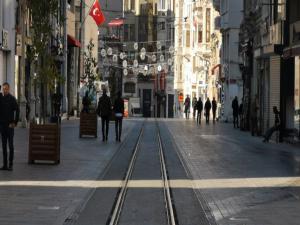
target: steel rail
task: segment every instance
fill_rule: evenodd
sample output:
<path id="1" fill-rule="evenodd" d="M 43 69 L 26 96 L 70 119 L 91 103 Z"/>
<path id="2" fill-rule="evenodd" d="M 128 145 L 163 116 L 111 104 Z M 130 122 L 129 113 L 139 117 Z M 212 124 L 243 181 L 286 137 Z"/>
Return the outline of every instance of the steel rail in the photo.
<path id="1" fill-rule="evenodd" d="M 137 155 L 139 148 L 142 135 L 143 137 L 144 128 L 144 124 L 143 124 L 137 141 L 135 147 L 133 154 L 130 161 L 129 166 L 127 170 L 125 178 L 124 178 L 122 186 L 118 195 L 118 197 L 112 213 L 111 216 L 109 223 L 106 224 L 113 225 L 117 225 L 119 221 L 120 216 L 125 199 L 128 187 L 128 183 L 130 179 L 133 172 L 134 167 L 137 156 Z"/>
<path id="2" fill-rule="evenodd" d="M 164 152 L 158 124 L 157 123 L 158 137 L 159 147 L 159 151 L 161 166 L 162 179 L 164 184 L 164 192 L 166 205 L 168 224 L 171 225 L 176 225 L 175 212 L 172 201 L 171 190 L 168 178 L 168 174 L 166 165 Z"/>

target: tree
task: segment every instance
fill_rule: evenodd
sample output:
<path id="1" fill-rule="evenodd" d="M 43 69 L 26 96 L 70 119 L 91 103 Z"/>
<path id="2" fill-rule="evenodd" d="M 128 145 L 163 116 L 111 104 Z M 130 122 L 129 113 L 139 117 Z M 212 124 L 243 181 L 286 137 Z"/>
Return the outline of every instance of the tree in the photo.
<path id="1" fill-rule="evenodd" d="M 61 44 L 60 29 L 64 19 L 60 12 L 60 0 L 49 0 L 45 1 L 37 0 L 27 0 L 31 17 L 31 43 L 30 49 L 27 53 L 27 56 L 32 63 L 36 66 L 36 71 L 34 79 L 40 91 L 40 110 L 42 123 L 43 122 L 44 124 L 47 113 L 47 101 L 48 91 L 52 92 L 56 92 L 55 88 L 59 83 L 63 82 L 63 78 L 57 68 L 58 64 L 56 58 L 60 51 L 56 51 Z"/>
<path id="2" fill-rule="evenodd" d="M 89 94 L 95 95 L 96 91 L 96 87 L 95 82 L 96 81 L 100 80 L 100 75 L 98 75 L 98 71 L 97 62 L 95 57 L 93 57 L 93 50 L 95 45 L 94 44 L 92 39 L 91 39 L 87 47 L 87 51 L 84 52 L 84 73 L 81 77 L 81 81 L 86 84 Z M 92 96 L 89 97 L 92 98 Z"/>

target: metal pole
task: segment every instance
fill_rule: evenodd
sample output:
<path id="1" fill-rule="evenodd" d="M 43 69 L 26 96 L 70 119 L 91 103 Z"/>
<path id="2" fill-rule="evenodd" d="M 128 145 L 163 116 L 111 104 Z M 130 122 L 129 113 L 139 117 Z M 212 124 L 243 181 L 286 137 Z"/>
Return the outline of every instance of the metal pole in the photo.
<path id="1" fill-rule="evenodd" d="M 65 108 L 67 119 L 69 114 L 68 110 L 68 64 L 67 66 L 68 62 L 67 60 L 68 56 L 67 36 L 67 1 L 65 0 L 63 2 L 64 21 L 64 35 L 63 33 L 64 37 L 63 41 L 64 43 L 64 57 L 63 72 L 65 80 L 64 90 L 65 102 Z"/>
<path id="2" fill-rule="evenodd" d="M 81 46 L 78 50 L 78 69 L 77 86 L 78 90 L 77 91 L 77 115 L 79 115 L 80 109 L 80 101 L 79 90 L 80 86 L 81 68 L 81 55 L 83 46 L 82 37 L 82 30 L 83 22 L 82 24 L 83 7 L 83 0 L 80 0 L 80 7 L 79 30 L 79 40 L 81 44 Z"/>

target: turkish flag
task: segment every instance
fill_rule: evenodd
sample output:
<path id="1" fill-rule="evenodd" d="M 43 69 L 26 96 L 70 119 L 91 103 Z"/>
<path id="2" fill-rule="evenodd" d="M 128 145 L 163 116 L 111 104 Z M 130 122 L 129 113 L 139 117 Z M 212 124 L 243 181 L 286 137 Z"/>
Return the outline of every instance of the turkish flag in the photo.
<path id="1" fill-rule="evenodd" d="M 101 8 L 100 5 L 99 0 L 95 0 L 95 2 L 94 2 L 89 14 L 95 21 L 98 26 L 99 26 L 103 23 L 105 22 L 105 18 L 102 11 L 101 12 Z"/>

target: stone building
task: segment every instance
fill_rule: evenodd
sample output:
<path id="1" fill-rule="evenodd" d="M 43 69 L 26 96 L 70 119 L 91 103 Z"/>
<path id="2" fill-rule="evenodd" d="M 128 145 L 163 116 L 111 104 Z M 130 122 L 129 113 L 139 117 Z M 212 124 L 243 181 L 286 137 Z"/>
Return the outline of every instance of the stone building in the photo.
<path id="1" fill-rule="evenodd" d="M 175 60 L 175 89 L 177 94 L 176 99 L 177 100 L 176 105 L 182 110 L 184 109 L 183 104 L 184 98 L 188 95 L 193 99 L 195 96 L 198 100 L 199 96 L 205 101 L 208 97 L 212 99 L 214 96 L 220 103 L 220 89 L 218 83 L 220 76 L 220 67 L 219 56 L 221 39 L 220 36 L 219 28 L 215 26 L 215 20 L 219 14 L 214 8 L 212 2 L 204 0 L 200 1 L 188 1 L 182 0 L 177 3 L 175 11 L 176 16 L 175 29 L 175 47 L 176 51 Z M 180 96 L 184 96 L 183 100 Z"/>
<path id="2" fill-rule="evenodd" d="M 222 120 L 227 121 L 232 120 L 232 110 L 231 103 L 236 95 L 241 103 L 243 95 L 243 82 L 241 73 L 239 65 L 240 65 L 240 61 L 238 49 L 239 43 L 239 38 L 240 26 L 243 16 L 242 9 L 243 11 L 243 1 L 229 0 L 213 0 L 214 7 L 220 14 L 220 28 L 222 35 L 221 61 L 222 67 L 221 73 L 222 85 L 222 110 L 221 114 Z"/>

